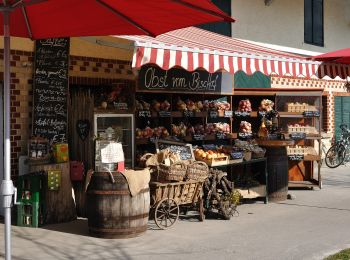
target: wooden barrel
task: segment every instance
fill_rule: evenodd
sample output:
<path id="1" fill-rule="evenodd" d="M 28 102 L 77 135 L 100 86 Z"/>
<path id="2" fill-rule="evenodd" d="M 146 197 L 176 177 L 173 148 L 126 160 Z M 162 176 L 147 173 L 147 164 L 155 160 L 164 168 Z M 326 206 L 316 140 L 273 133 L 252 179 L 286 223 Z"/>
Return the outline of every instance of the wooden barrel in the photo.
<path id="1" fill-rule="evenodd" d="M 283 146 L 279 147 L 266 147 L 267 149 L 266 155 L 267 157 L 268 184 L 268 191 L 269 201 L 281 201 L 287 199 L 288 191 L 288 159 L 286 151 L 286 147 Z"/>
<path id="2" fill-rule="evenodd" d="M 123 175 L 117 172 L 112 172 L 115 183 L 112 183 L 110 175 L 108 172 L 95 172 L 92 176 L 87 193 L 87 211 L 89 231 L 90 235 L 93 236 L 103 238 L 126 238 L 135 237 L 145 232 L 147 229 L 150 205 L 150 199 L 149 188 L 145 188 L 137 195 L 132 197 L 129 191 L 127 182 Z"/>

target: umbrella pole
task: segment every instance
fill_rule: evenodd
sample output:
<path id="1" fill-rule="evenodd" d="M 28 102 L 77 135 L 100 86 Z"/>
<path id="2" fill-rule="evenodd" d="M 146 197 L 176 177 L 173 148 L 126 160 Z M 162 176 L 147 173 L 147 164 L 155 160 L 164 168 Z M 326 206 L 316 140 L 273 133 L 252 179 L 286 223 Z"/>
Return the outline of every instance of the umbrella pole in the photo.
<path id="1" fill-rule="evenodd" d="M 12 196 L 14 195 L 15 191 L 11 177 L 11 164 L 10 129 L 10 30 L 9 32 L 10 26 L 9 22 L 10 18 L 10 10 L 3 10 L 4 36 L 4 103 L 4 179 L 1 185 L 1 194 L 3 197 L 3 202 L 5 222 L 5 260 L 11 260 L 11 216 Z"/>

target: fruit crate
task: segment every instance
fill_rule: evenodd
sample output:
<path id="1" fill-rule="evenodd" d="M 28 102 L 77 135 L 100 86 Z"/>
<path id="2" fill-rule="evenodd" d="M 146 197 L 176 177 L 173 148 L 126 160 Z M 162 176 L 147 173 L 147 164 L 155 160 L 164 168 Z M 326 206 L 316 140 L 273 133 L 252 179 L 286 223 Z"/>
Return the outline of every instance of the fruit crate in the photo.
<path id="1" fill-rule="evenodd" d="M 31 202 L 33 203 L 25 202 L 27 203 L 22 203 L 19 205 L 17 205 L 17 224 L 18 226 L 27 227 L 38 227 L 43 225 L 44 223 L 43 213 L 44 211 L 44 204 L 39 202 Z"/>
<path id="2" fill-rule="evenodd" d="M 26 203 L 32 203 L 36 202 L 37 203 L 41 202 L 42 198 L 42 193 L 44 176 L 43 173 L 39 172 L 38 173 L 32 174 L 23 175 L 18 177 L 17 186 L 18 193 L 17 194 L 17 199 L 19 202 Z"/>

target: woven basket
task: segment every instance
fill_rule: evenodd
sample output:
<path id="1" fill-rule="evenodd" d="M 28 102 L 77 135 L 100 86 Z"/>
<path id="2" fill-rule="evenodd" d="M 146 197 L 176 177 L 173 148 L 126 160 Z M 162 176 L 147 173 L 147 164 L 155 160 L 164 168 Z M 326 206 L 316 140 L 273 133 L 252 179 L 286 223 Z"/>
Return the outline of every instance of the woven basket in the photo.
<path id="1" fill-rule="evenodd" d="M 209 168 L 207 164 L 203 162 L 199 161 L 195 161 L 190 164 L 187 167 L 186 179 L 189 180 L 195 180 L 204 181 L 207 177 L 208 179 L 209 172 Z"/>
<path id="2" fill-rule="evenodd" d="M 186 171 L 187 169 L 185 165 L 181 162 L 178 162 L 168 166 L 164 164 L 159 164 L 158 169 L 158 181 L 183 181 L 186 175 Z"/>
<path id="3" fill-rule="evenodd" d="M 140 158 L 139 163 L 139 167 L 144 168 L 146 168 L 146 163 L 147 159 L 151 157 L 152 156 L 154 155 L 151 153 L 146 153 Z"/>
<path id="4" fill-rule="evenodd" d="M 259 152 L 252 152 L 252 158 L 254 159 L 263 158 L 265 155 L 266 151 L 264 148 L 263 151 Z"/>

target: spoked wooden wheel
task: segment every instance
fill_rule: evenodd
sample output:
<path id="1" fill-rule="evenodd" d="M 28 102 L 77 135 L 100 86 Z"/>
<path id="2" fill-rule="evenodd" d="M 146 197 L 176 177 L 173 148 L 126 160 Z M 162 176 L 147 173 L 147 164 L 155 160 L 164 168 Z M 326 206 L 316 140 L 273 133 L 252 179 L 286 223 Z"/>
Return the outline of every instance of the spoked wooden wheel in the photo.
<path id="1" fill-rule="evenodd" d="M 155 211 L 155 222 L 157 226 L 161 229 L 166 229 L 170 227 L 175 224 L 175 223 L 178 219 L 179 215 L 179 207 L 175 200 L 168 198 L 161 200 L 157 205 Z"/>

